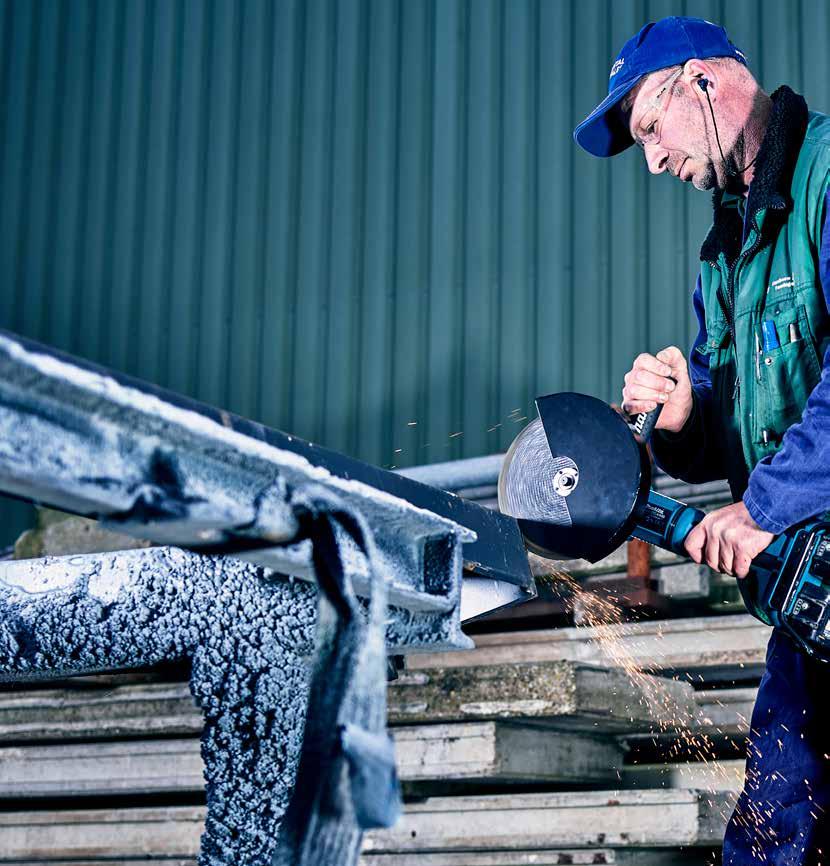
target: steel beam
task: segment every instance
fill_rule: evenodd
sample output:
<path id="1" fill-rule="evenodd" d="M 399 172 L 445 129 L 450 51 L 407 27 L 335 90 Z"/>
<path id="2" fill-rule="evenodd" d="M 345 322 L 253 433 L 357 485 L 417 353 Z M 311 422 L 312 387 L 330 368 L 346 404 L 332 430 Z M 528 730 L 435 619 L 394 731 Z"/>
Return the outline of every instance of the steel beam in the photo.
<path id="1" fill-rule="evenodd" d="M 291 546 L 298 527 L 290 498 L 295 489 L 319 482 L 361 513 L 373 529 L 380 562 L 391 582 L 389 603 L 427 610 L 446 610 L 449 572 L 463 564 L 468 574 L 497 581 L 499 591 L 482 600 L 482 583 L 475 584 L 475 599 L 464 619 L 536 596 L 522 538 L 514 520 L 443 491 L 77 359 L 0 330 L 0 488 L 10 494 L 97 519 L 119 532 L 205 553 L 230 554 L 258 565 L 308 577 L 309 550 Z"/>

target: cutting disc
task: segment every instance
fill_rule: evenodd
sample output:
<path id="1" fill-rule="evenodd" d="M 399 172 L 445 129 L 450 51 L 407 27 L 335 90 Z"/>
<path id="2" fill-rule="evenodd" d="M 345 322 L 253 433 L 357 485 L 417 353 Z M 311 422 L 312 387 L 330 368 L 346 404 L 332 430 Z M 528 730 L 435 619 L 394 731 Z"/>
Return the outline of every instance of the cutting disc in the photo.
<path id="1" fill-rule="evenodd" d="M 637 440 L 624 419 L 603 402 L 590 396 L 568 392 L 540 398 L 536 402 L 539 416 L 522 430 L 507 452 L 499 478 L 498 493 L 500 510 L 517 519 L 529 550 L 551 559 L 582 558 L 594 562 L 608 555 L 628 537 L 633 527 L 635 510 L 647 499 L 650 482 L 650 463 L 643 443 Z"/>
<path id="2" fill-rule="evenodd" d="M 572 522 L 567 504 L 567 494 L 578 479 L 578 468 L 570 457 L 554 457 L 549 446 L 541 419 L 537 417 L 521 431 L 508 450 L 499 478 L 498 489 L 499 508 L 503 513 L 516 517 L 553 523 L 564 526 L 571 526 Z M 554 477 L 565 483 L 560 492 L 553 486 Z"/>

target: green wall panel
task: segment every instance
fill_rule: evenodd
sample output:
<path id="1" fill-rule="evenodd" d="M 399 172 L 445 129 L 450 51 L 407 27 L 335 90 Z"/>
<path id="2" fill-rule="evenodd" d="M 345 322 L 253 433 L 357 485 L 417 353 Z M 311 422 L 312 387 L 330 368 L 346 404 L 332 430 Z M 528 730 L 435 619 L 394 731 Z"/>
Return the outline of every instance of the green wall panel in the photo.
<path id="1" fill-rule="evenodd" d="M 541 392 L 571 388 L 615 400 L 633 355 L 692 337 L 690 301 L 699 244 L 709 220 L 709 197 L 648 174 L 638 152 L 602 162 L 574 147 L 570 131 L 605 91 L 609 63 L 623 41 L 646 21 L 668 14 L 698 14 L 724 23 L 768 89 L 786 80 L 820 110 L 830 106 L 830 14 L 825 2 L 761 0 L 306 0 L 5 0 L 0 7 L 0 325 L 376 463 L 400 466 L 493 452 L 506 447 Z M 24 518 L 12 508 L 1 532 L 10 537 Z"/>

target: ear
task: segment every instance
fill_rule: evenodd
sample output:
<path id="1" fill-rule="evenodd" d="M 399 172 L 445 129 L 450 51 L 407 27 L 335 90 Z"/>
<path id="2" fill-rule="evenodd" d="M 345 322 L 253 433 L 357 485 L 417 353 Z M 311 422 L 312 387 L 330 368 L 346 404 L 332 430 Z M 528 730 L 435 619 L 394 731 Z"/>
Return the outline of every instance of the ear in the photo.
<path id="1" fill-rule="evenodd" d="M 713 65 L 699 59 L 690 59 L 684 64 L 682 78 L 684 82 L 692 88 L 692 92 L 699 98 L 705 101 L 707 92 L 712 101 L 716 101 L 718 84 L 717 71 Z M 705 90 L 700 86 L 700 82 L 705 79 L 707 83 Z"/>

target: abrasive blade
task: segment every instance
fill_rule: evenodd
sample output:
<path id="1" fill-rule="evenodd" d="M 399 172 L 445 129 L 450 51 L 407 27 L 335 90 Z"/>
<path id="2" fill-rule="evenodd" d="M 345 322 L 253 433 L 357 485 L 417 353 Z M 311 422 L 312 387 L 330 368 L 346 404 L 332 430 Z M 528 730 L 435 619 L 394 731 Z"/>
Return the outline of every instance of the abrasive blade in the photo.
<path id="1" fill-rule="evenodd" d="M 498 499 L 500 511 L 517 518 L 541 521 L 571 527 L 572 521 L 567 505 L 566 497 L 555 491 L 553 478 L 566 476 L 568 470 L 576 474 L 576 466 L 571 458 L 552 455 L 541 419 L 536 418 L 523 429 L 512 443 L 505 457 L 498 480 Z"/>
<path id="2" fill-rule="evenodd" d="M 517 520 L 528 549 L 549 559 L 580 558 L 595 562 L 609 554 L 630 535 L 639 503 L 647 498 L 650 479 L 649 459 L 643 443 L 637 440 L 625 421 L 606 403 L 590 396 L 571 392 L 561 392 L 536 399 L 539 416 L 521 431 L 508 450 L 499 478 L 498 492 L 500 509 Z"/>

